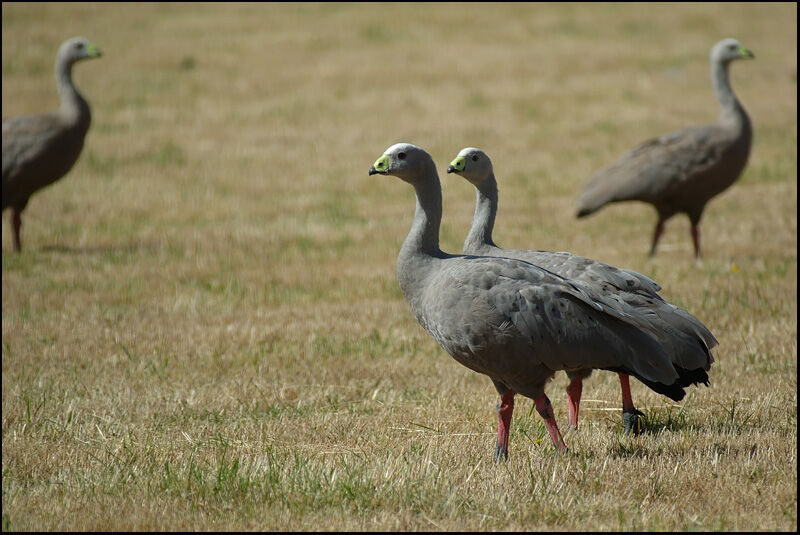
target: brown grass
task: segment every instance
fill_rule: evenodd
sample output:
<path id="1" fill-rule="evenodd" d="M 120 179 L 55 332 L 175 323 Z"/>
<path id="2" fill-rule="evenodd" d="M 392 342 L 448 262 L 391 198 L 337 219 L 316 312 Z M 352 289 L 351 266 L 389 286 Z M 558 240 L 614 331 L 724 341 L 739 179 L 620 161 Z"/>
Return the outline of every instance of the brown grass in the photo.
<path id="1" fill-rule="evenodd" d="M 67 37 L 84 34 L 104 50 L 104 58 L 76 66 L 75 79 L 93 106 L 93 123 L 81 159 L 66 178 L 35 196 L 24 214 L 22 255 L 12 254 L 9 224 L 3 222 L 2 327 L 2 527 L 8 530 L 797 530 L 797 113 L 795 4 L 124 4 L 2 4 L 3 117 L 52 109 L 58 103 L 52 75 L 54 50 Z M 599 371 L 585 384 L 581 428 L 565 437 L 571 452 L 558 457 L 530 400 L 518 400 L 508 464 L 492 464 L 496 395 L 489 381 L 454 363 L 415 322 L 396 284 L 395 257 L 412 218 L 413 193 L 398 180 L 366 174 L 386 146 L 410 141 L 429 150 L 442 170 L 463 146 L 480 146 L 494 159 L 502 200 L 495 237 L 502 246 L 570 251 L 643 272 L 661 282 L 664 297 L 702 318 L 720 340 L 710 388 L 694 389 L 677 405 L 635 383 L 633 395 L 650 420 L 647 434 L 622 436 L 616 376 Z M 733 65 L 732 82 L 755 124 L 755 144 L 746 173 L 736 185 L 709 205 L 704 221 L 705 261 L 694 265 L 686 220 L 671 221 L 656 259 L 645 257 L 655 214 L 645 205 L 612 206 L 585 222 L 572 218 L 572 201 L 589 174 L 646 137 L 717 118 L 708 78 L 707 49 L 727 35 L 737 37 L 755 52 L 757 60 Z M 471 185 L 442 173 L 445 212 L 441 248 L 459 252 L 474 207 Z M 566 418 L 563 373 L 547 388 L 560 422 Z"/>

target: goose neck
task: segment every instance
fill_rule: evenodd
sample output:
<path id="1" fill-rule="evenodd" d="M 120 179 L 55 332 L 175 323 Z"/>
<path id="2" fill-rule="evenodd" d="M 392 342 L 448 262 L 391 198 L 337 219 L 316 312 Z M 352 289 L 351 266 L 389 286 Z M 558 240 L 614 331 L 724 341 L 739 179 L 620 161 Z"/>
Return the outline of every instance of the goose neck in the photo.
<path id="1" fill-rule="evenodd" d="M 415 185 L 416 201 L 415 213 L 411 228 L 403 246 L 403 251 L 427 255 L 438 256 L 441 252 L 439 248 L 439 235 L 442 212 L 442 198 L 441 189 L 438 177 L 435 170 L 428 170 L 428 178 Z"/>
<path id="2" fill-rule="evenodd" d="M 91 117 L 89 105 L 74 85 L 72 78 L 72 62 L 60 57 L 56 60 L 55 75 L 58 90 L 61 100 L 61 106 L 60 110 L 63 116 L 70 122 L 78 124 L 84 124 L 88 127 Z"/>
<path id="3" fill-rule="evenodd" d="M 741 127 L 749 127 L 749 118 L 743 107 L 732 90 L 729 79 L 729 62 L 717 61 L 711 62 L 711 76 L 713 88 L 720 108 L 720 122 L 733 123 Z"/>
<path id="4" fill-rule="evenodd" d="M 470 231 L 465 241 L 464 247 L 464 251 L 474 251 L 485 245 L 496 246 L 493 241 L 492 234 L 498 207 L 498 190 L 496 180 L 493 173 L 488 178 L 476 187 L 476 205 L 474 214 L 472 220 Z"/>

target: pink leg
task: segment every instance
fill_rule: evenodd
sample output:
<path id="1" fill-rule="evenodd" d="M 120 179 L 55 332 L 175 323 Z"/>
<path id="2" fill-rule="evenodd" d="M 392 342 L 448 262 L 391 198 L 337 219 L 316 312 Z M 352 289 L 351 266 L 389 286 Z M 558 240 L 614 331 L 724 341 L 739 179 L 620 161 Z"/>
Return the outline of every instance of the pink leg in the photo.
<path id="1" fill-rule="evenodd" d="M 659 220 L 656 225 L 655 228 L 652 241 L 651 249 L 649 254 L 651 257 L 655 255 L 656 249 L 657 244 L 663 232 L 664 228 L 664 222 L 661 220 Z"/>
<path id="2" fill-rule="evenodd" d="M 567 449 L 554 417 L 554 415 L 550 401 L 545 394 L 534 400 L 537 411 L 545 421 L 547 429 L 556 448 L 561 452 L 566 452 Z"/>
<path id="3" fill-rule="evenodd" d="M 578 425 L 578 418 L 579 408 L 582 391 L 582 378 L 578 377 L 574 377 L 566 389 L 568 400 L 568 426 L 577 429 Z"/>
<path id="4" fill-rule="evenodd" d="M 695 258 L 700 260 L 701 254 L 700 232 L 700 228 L 699 224 L 692 224 L 691 228 L 691 232 L 695 251 Z"/>
<path id="5" fill-rule="evenodd" d="M 629 375 L 622 373 L 618 373 L 622 392 L 623 412 L 630 412 L 636 409 L 633 403 L 630 388 L 629 379 Z"/>
<path id="6" fill-rule="evenodd" d="M 14 250 L 18 252 L 21 250 L 20 232 L 21 226 L 21 219 L 20 212 L 15 208 L 11 208 L 11 219 L 13 235 L 14 243 Z"/>
<path id="7" fill-rule="evenodd" d="M 626 434 L 632 431 L 637 434 L 641 431 L 643 424 L 640 418 L 645 415 L 637 410 L 633 403 L 630 389 L 629 376 L 623 373 L 618 373 L 621 385 L 623 408 L 623 417 L 624 431 Z"/>
<path id="8" fill-rule="evenodd" d="M 510 427 L 514 404 L 514 392 L 510 390 L 502 395 L 500 400 L 497 405 L 498 419 L 498 437 L 496 449 L 494 456 L 494 461 L 506 460 L 508 457 L 508 447 Z"/>

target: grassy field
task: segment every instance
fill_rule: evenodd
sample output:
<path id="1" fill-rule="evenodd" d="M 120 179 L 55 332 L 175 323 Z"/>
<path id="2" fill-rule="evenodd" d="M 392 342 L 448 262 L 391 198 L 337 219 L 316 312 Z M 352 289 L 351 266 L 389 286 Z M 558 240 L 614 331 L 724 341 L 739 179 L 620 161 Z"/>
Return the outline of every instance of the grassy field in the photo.
<path id="1" fill-rule="evenodd" d="M 66 178 L 34 196 L 23 215 L 22 254 L 14 254 L 7 216 L 2 225 L 2 529 L 19 530 L 797 530 L 797 4 L 146 4 L 2 4 L 2 108 L 4 118 L 58 107 L 52 64 L 59 43 L 80 34 L 96 43 L 105 56 L 76 65 L 74 79 L 92 105 L 93 121 L 81 158 Z M 679 405 L 632 381 L 635 402 L 648 416 L 647 433 L 623 436 L 617 375 L 599 371 L 585 383 L 580 428 L 564 435 L 570 452 L 558 456 L 530 399 L 518 398 L 507 464 L 493 464 L 496 393 L 489 380 L 455 363 L 414 320 L 396 282 L 395 260 L 414 213 L 413 190 L 395 178 L 366 174 L 375 159 L 399 140 L 419 144 L 435 157 L 442 177 L 444 201 L 441 247 L 459 253 L 474 208 L 473 186 L 443 171 L 462 146 L 479 146 L 492 157 L 501 191 L 495 240 L 503 247 L 566 250 L 646 273 L 663 285 L 662 296 L 698 316 L 720 340 L 709 388 L 693 388 Z M 586 221 L 573 218 L 573 201 L 588 176 L 646 137 L 716 120 L 718 112 L 708 77 L 708 50 L 718 39 L 738 37 L 757 57 L 731 66 L 731 83 L 753 120 L 755 135 L 749 165 L 737 184 L 708 205 L 704 220 L 704 261 L 695 265 L 686 217 L 670 221 L 655 259 L 646 257 L 656 213 L 644 204 L 613 205 Z M 565 376 L 559 373 L 547 388 L 560 424 L 566 420 Z"/>

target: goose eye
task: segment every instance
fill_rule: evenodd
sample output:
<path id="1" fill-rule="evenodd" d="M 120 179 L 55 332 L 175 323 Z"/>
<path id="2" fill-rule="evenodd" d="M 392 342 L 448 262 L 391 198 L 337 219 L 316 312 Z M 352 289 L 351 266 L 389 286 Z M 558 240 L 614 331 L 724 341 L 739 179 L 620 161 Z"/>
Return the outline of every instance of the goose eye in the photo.
<path id="1" fill-rule="evenodd" d="M 478 161 L 478 157 L 477 155 L 473 155 L 472 157 L 472 161 Z"/>
<path id="2" fill-rule="evenodd" d="M 399 153 L 398 154 L 398 159 L 403 160 L 406 158 L 406 154 L 405 152 L 401 152 Z"/>

